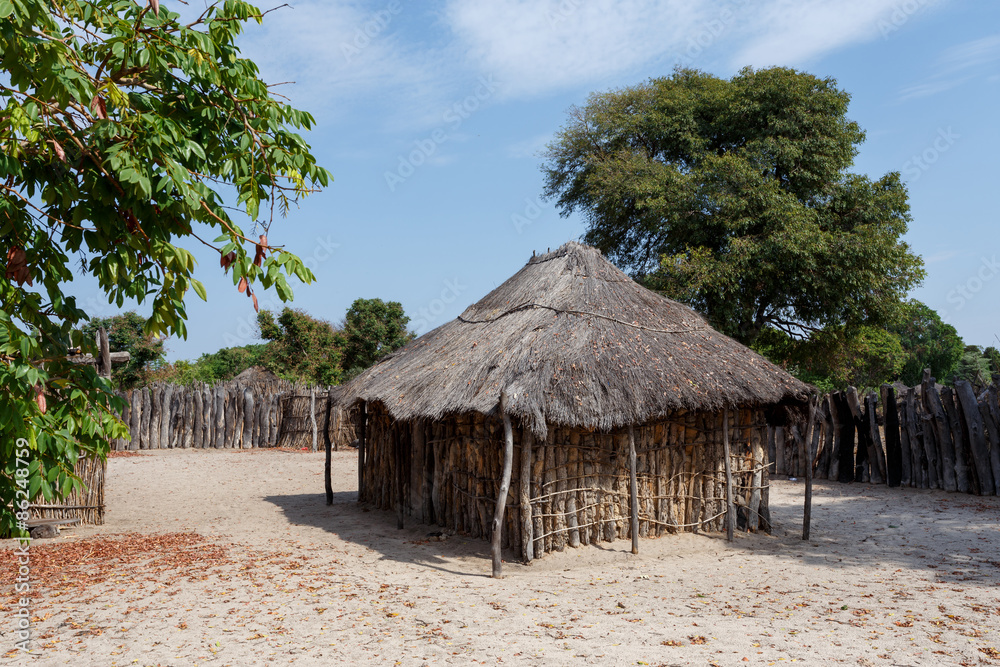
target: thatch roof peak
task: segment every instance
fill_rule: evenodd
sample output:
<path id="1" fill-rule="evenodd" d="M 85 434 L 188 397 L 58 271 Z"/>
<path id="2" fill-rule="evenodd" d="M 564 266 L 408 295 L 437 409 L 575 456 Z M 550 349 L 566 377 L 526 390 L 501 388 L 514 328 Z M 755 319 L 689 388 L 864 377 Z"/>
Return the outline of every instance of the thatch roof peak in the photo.
<path id="1" fill-rule="evenodd" d="M 714 330 L 694 310 L 639 286 L 592 247 L 571 241 L 552 252 L 533 256 L 521 270 L 450 322 L 418 338 L 343 386 L 342 402 L 381 401 L 395 419 L 435 418 L 466 412 L 494 413 L 502 391 L 508 392 L 511 413 L 541 436 L 549 423 L 605 429 L 648 422 L 678 409 L 719 409 L 726 406 L 771 404 L 804 396 L 809 387 L 735 341 Z"/>

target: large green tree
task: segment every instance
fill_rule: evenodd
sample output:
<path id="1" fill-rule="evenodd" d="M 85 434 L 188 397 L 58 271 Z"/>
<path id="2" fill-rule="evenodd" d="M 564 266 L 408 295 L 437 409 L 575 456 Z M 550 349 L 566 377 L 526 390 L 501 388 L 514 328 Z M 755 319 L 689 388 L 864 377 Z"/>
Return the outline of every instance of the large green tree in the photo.
<path id="1" fill-rule="evenodd" d="M 354 301 L 346 314 L 342 331 L 343 348 L 344 352 L 343 363 L 346 379 L 350 379 L 374 364 L 387 354 L 400 348 L 412 339 L 414 335 L 405 328 L 411 319 L 405 315 L 402 305 L 398 302 L 359 298 Z"/>
<path id="2" fill-rule="evenodd" d="M 585 239 L 650 286 L 705 313 L 714 326 L 748 344 L 766 327 L 774 327 L 799 338 L 829 327 L 882 326 L 898 317 L 902 297 L 923 278 L 922 262 L 901 239 L 910 218 L 906 189 L 895 172 L 875 180 L 848 172 L 865 133 L 846 116 L 850 96 L 832 81 L 782 67 L 760 70 L 745 69 L 728 81 L 688 68 L 638 86 L 592 95 L 584 107 L 571 110 L 569 121 L 546 150 L 545 195 L 554 199 L 564 216 L 578 210 L 588 222 Z"/>
<path id="3" fill-rule="evenodd" d="M 72 276 L 71 264 L 94 276 L 112 303 L 152 301 L 146 333 L 185 336 L 185 302 L 189 289 L 206 299 L 205 288 L 193 278 L 194 256 L 181 243 L 202 243 L 217 252 L 237 291 L 256 301 L 253 285 L 274 286 L 282 299 L 292 298 L 286 275 L 310 282 L 312 275 L 299 259 L 266 238 L 273 214 L 329 180 L 296 130 L 309 128 L 314 119 L 274 98 L 254 63 L 241 57 L 235 41 L 247 19 L 261 21 L 261 11 L 241 0 L 210 4 L 185 19 L 153 0 L 147 6 L 129 0 L 0 0 L 0 256 L 5 262 L 0 293 L 0 533 L 14 525 L 11 507 L 25 499 L 57 497 L 78 485 L 71 468 L 79 455 L 105 455 L 108 440 L 126 434 L 115 414 L 123 405 L 89 367 L 71 365 L 64 359 L 87 315 L 63 289 Z"/>
<path id="4" fill-rule="evenodd" d="M 108 333 L 110 351 L 130 352 L 129 362 L 113 367 L 112 376 L 115 385 L 121 389 L 129 389 L 148 383 L 150 372 L 165 363 L 164 339 L 148 333 L 145 329 L 145 319 L 133 310 L 106 318 L 92 318 L 81 329 L 84 339 L 88 342 L 95 339 L 99 329 L 104 328 Z"/>
<path id="5" fill-rule="evenodd" d="M 258 324 L 262 338 L 269 341 L 261 351 L 261 364 L 277 375 L 294 382 L 328 385 L 336 385 L 341 381 L 342 343 L 338 332 L 329 322 L 315 318 L 301 310 L 285 308 L 277 318 L 268 310 L 261 311 L 258 316 Z"/>
<path id="6" fill-rule="evenodd" d="M 907 356 L 899 379 L 908 386 L 915 386 L 921 382 L 924 369 L 930 368 L 932 376 L 942 383 L 949 382 L 962 355 L 965 347 L 963 340 L 953 326 L 942 321 L 937 312 L 918 300 L 911 300 L 906 303 L 901 319 L 889 326 L 889 330 L 898 335 Z"/>
<path id="7" fill-rule="evenodd" d="M 851 333 L 843 327 L 833 327 L 814 333 L 806 339 L 796 339 L 781 331 L 769 327 L 764 329 L 754 343 L 754 348 L 772 361 L 783 366 L 799 379 L 813 384 L 823 391 L 841 390 L 853 386 L 863 389 L 875 389 L 883 383 L 896 380 L 907 359 L 907 354 L 896 334 L 879 328 L 863 326 Z"/>

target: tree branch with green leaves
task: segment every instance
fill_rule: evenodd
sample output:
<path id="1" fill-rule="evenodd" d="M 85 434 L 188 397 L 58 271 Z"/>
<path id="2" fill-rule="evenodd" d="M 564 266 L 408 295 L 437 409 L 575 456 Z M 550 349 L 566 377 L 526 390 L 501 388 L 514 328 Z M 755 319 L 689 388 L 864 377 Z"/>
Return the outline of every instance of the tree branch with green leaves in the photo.
<path id="1" fill-rule="evenodd" d="M 0 287 L 0 423 L 2 430 L 0 485 L 0 534 L 13 526 L 12 504 L 15 488 L 12 447 L 22 437 L 32 442 L 31 495 L 52 500 L 80 484 L 71 471 L 78 455 L 104 456 L 109 440 L 126 434 L 116 415 L 123 405 L 91 368 L 65 362 L 67 350 L 80 343 L 78 329 L 89 317 L 64 290 L 76 264 L 96 279 L 112 304 L 151 302 L 152 313 L 145 325 L 146 334 L 187 336 L 185 300 L 190 290 L 207 300 L 206 288 L 194 278 L 195 256 L 181 244 L 190 239 L 213 247 L 236 288 L 256 305 L 255 286 L 275 289 L 282 301 L 292 299 L 291 275 L 307 283 L 315 278 L 296 255 L 268 241 L 274 217 L 331 180 L 298 132 L 311 129 L 315 119 L 281 101 L 259 77 L 257 65 L 241 56 L 235 42 L 247 20 L 262 20 L 262 11 L 240 0 L 212 3 L 189 24 L 155 0 L 143 7 L 129 0 L 0 0 L 0 250 L 6 261 Z M 206 237 L 196 225 L 211 229 Z"/>

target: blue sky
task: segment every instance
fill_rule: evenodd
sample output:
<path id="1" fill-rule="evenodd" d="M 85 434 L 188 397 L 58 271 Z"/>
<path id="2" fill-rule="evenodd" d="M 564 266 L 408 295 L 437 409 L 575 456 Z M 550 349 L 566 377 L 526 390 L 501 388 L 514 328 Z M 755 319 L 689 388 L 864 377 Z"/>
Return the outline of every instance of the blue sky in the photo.
<path id="1" fill-rule="evenodd" d="M 1000 135 L 1000 3 L 955 0 L 621 0 L 482 0 L 388 1 L 295 0 L 246 32 L 240 45 L 270 83 L 295 81 L 275 89 L 315 116 L 317 127 L 306 136 L 321 164 L 331 169 L 336 181 L 273 225 L 269 238 L 304 257 L 319 281 L 296 286 L 294 306 L 336 323 L 356 297 L 400 300 L 419 334 L 446 322 L 518 270 L 533 253 L 578 237 L 585 231 L 581 218 L 564 218 L 540 197 L 542 180 L 537 153 L 564 123 L 568 107 L 585 103 L 588 93 L 636 84 L 669 73 L 679 63 L 729 78 L 742 67 L 789 66 L 834 79 L 853 96 L 849 116 L 868 132 L 853 170 L 876 178 L 888 171 L 900 171 L 909 188 L 913 222 L 906 239 L 926 261 L 927 279 L 912 295 L 940 312 L 970 344 L 997 345 L 1000 263 L 995 196 Z M 218 268 L 218 258 L 193 246 L 200 263 L 197 275 L 208 286 L 209 302 L 189 299 L 189 339 L 168 341 L 171 361 L 256 340 L 253 309 Z M 112 314 L 98 292 L 80 284 L 80 295 L 92 314 Z M 262 294 L 262 304 L 280 308 L 275 296 Z"/>

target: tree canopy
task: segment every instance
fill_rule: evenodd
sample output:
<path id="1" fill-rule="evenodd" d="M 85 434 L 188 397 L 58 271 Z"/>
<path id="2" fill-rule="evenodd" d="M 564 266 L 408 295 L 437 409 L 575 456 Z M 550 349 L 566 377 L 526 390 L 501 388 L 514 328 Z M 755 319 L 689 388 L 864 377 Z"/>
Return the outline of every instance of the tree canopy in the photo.
<path id="1" fill-rule="evenodd" d="M 269 311 L 261 311 L 258 316 L 258 324 L 262 338 L 269 341 L 264 349 L 260 359 L 264 367 L 281 377 L 297 382 L 325 385 L 340 384 L 342 373 L 341 369 L 342 353 L 338 331 L 328 322 L 314 318 L 301 310 L 285 308 L 277 318 Z"/>
<path id="2" fill-rule="evenodd" d="M 186 334 L 184 303 L 189 289 L 206 299 L 205 287 L 192 277 L 195 258 L 180 242 L 202 243 L 217 252 L 236 289 L 256 303 L 254 284 L 275 288 L 281 299 L 291 299 L 288 275 L 309 282 L 314 277 L 298 258 L 267 239 L 271 221 L 300 197 L 329 182 L 329 173 L 318 165 L 297 130 L 311 128 L 313 117 L 276 99 L 250 60 L 241 58 L 235 41 L 247 19 L 262 20 L 261 10 L 241 0 L 213 3 L 186 21 L 153 0 L 142 6 L 130 0 L 77 0 L 60 4 L 35 0 L 0 0 L 0 251 L 6 262 L 0 288 L 0 511 L 0 534 L 15 524 L 10 509 L 19 490 L 50 499 L 80 484 L 70 473 L 78 455 L 104 455 L 109 440 L 127 434 L 115 415 L 123 405 L 89 367 L 72 365 L 64 359 L 87 315 L 64 290 L 75 266 L 94 276 L 112 304 L 151 301 L 152 313 L 144 329 L 149 335 Z M 16 477 L 19 458 L 29 467 L 27 476 Z M 26 458 L 13 456 L 19 443 L 27 443 Z"/>
<path id="3" fill-rule="evenodd" d="M 407 331 L 406 327 L 411 319 L 404 313 L 402 305 L 397 302 L 385 302 L 380 299 L 367 299 L 359 298 L 353 302 L 346 314 L 342 331 L 343 351 L 343 365 L 347 379 L 351 379 L 389 353 L 403 346 L 413 338 L 413 334 Z"/>
<path id="4" fill-rule="evenodd" d="M 145 331 L 145 319 L 133 310 L 106 318 L 95 318 L 88 321 L 81 329 L 84 340 L 90 341 L 95 339 L 98 330 L 103 327 L 108 333 L 110 351 L 126 351 L 130 353 L 129 362 L 113 368 L 112 377 L 114 384 L 121 389 L 129 389 L 146 384 L 150 381 L 150 373 L 165 362 L 164 340 Z"/>
<path id="5" fill-rule="evenodd" d="M 953 326 L 942 321 L 938 313 L 918 300 L 911 300 L 906 303 L 902 316 L 897 322 L 889 326 L 889 330 L 898 335 L 907 357 L 900 374 L 900 380 L 909 386 L 915 386 L 921 382 L 924 369 L 930 368 L 932 376 L 942 383 L 949 382 L 962 355 L 965 346 L 963 341 Z"/>
<path id="6" fill-rule="evenodd" d="M 901 239 L 910 219 L 907 193 L 898 173 L 889 173 L 876 180 L 848 172 L 865 133 L 846 116 L 850 96 L 833 81 L 783 67 L 760 70 L 745 69 L 728 81 L 688 68 L 634 87 L 591 95 L 584 107 L 575 109 L 544 155 L 545 193 L 566 216 L 578 210 L 588 222 L 585 239 L 649 286 L 701 310 L 715 327 L 749 345 L 766 326 L 800 338 L 829 327 L 845 327 L 852 336 L 862 325 L 881 326 L 898 318 L 903 296 L 923 278 L 922 262 Z"/>
<path id="7" fill-rule="evenodd" d="M 818 332 L 805 339 L 796 339 L 779 330 L 768 327 L 761 332 L 754 344 L 756 350 L 776 363 L 783 365 L 795 376 L 814 385 L 822 391 L 842 390 L 850 386 L 866 389 L 874 389 L 885 383 L 897 380 L 908 357 L 897 335 L 881 328 L 863 326 L 852 332 L 843 327 L 828 328 Z"/>

